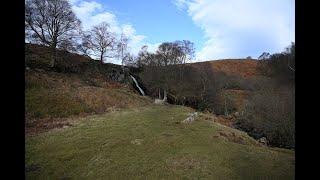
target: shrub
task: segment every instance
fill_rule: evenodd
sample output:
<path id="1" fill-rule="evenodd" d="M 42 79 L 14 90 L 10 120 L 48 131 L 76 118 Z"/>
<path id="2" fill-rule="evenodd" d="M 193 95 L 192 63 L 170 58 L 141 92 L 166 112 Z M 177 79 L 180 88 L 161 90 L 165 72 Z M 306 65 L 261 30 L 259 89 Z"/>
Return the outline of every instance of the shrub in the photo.
<path id="1" fill-rule="evenodd" d="M 251 98 L 247 105 L 245 109 L 244 114 L 237 119 L 237 126 L 242 129 L 246 131 L 251 135 L 257 138 L 264 136 L 268 139 L 270 145 L 281 147 L 294 148 L 295 144 L 295 110 L 294 91 L 287 88 L 276 90 L 267 89 L 259 91 Z"/>

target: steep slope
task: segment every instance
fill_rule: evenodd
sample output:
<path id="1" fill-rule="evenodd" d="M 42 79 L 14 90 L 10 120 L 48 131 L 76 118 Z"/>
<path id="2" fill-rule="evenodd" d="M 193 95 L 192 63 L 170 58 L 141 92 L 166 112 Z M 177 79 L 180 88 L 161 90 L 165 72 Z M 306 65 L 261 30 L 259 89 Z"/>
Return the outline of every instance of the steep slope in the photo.
<path id="1" fill-rule="evenodd" d="M 25 101 L 26 131 L 27 135 L 45 131 L 54 128 L 68 125 L 66 118 L 73 117 L 84 116 L 95 113 L 95 114 L 113 111 L 123 108 L 137 107 L 149 105 L 152 101 L 146 97 L 142 97 L 134 90 L 130 84 L 130 79 L 125 78 L 120 65 L 106 64 L 102 65 L 98 62 L 86 57 L 64 51 L 58 51 L 58 56 L 55 68 L 49 68 L 50 56 L 50 52 L 47 47 L 36 45 L 26 44 L 26 57 L 25 86 Z"/>
<path id="2" fill-rule="evenodd" d="M 127 85 L 118 83 L 113 81 L 108 81 L 105 77 L 86 78 L 76 74 L 68 74 L 38 70 L 30 70 L 25 73 L 25 87 L 26 127 L 27 134 L 45 130 L 65 125 L 65 118 L 73 116 L 79 116 L 88 115 L 94 113 L 100 113 L 112 111 L 123 108 L 137 107 L 149 105 L 152 101 L 147 97 L 142 97 L 133 89 Z"/>

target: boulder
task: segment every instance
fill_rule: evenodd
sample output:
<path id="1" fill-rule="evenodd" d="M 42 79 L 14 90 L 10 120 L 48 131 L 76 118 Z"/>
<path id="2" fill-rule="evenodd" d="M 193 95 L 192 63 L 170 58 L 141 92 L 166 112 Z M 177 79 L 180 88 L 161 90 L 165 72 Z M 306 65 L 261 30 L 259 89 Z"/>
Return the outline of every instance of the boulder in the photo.
<path id="1" fill-rule="evenodd" d="M 198 116 L 198 112 L 193 112 L 195 113 L 189 113 L 187 118 L 186 119 L 181 122 L 183 123 L 190 123 L 195 120 Z"/>
<path id="2" fill-rule="evenodd" d="M 268 143 L 268 142 L 266 138 L 267 137 L 263 137 L 259 139 L 258 138 L 258 142 L 264 145 L 267 145 Z"/>
<path id="3" fill-rule="evenodd" d="M 160 99 L 155 99 L 154 103 L 157 104 L 164 104 L 164 100 Z"/>

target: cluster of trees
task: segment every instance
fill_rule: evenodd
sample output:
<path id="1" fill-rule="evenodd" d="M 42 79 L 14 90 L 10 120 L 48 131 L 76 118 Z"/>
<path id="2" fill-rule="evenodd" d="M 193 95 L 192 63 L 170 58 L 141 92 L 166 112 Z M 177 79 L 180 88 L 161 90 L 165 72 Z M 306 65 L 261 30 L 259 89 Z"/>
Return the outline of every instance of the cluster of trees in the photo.
<path id="1" fill-rule="evenodd" d="M 256 138 L 266 137 L 269 142 L 269 145 L 280 147 L 293 148 L 295 147 L 295 90 L 288 87 L 283 87 L 280 89 L 272 89 L 266 87 L 262 89 L 253 93 L 253 96 L 249 99 L 248 103 L 245 108 L 244 113 L 237 120 L 237 126 L 241 129 L 246 131 L 250 135 Z"/>
<path id="2" fill-rule="evenodd" d="M 122 64 L 124 59 L 128 56 L 127 45 L 129 40 L 123 32 L 118 39 L 116 34 L 111 31 L 108 22 L 103 22 L 93 27 L 87 31 L 82 30 L 80 21 L 72 10 L 68 0 L 27 0 L 25 6 L 25 15 L 26 39 L 33 43 L 42 44 L 50 47 L 52 52 L 51 67 L 55 67 L 56 53 L 56 48 L 64 49 L 69 51 L 81 53 L 88 56 L 98 57 L 102 64 L 104 62 L 105 58 L 110 57 L 121 59 Z"/>
<path id="3" fill-rule="evenodd" d="M 286 48 L 283 52 L 270 55 L 269 53 L 263 53 L 260 57 L 260 70 L 265 73 L 265 75 L 281 80 L 282 83 L 290 83 L 294 82 L 295 76 L 295 43 L 292 42 L 292 44 Z"/>
<path id="4" fill-rule="evenodd" d="M 147 46 L 143 46 L 138 54 L 138 56 L 125 59 L 126 60 L 126 65 L 134 66 L 142 69 L 142 73 L 140 75 L 144 83 L 148 88 L 150 94 L 157 92 L 161 99 L 161 93 L 163 90 L 163 94 L 167 94 L 168 91 L 173 91 L 176 87 L 180 87 L 179 84 L 187 82 L 186 77 L 188 74 L 188 67 L 184 65 L 192 60 L 191 59 L 194 57 L 194 44 L 186 39 L 181 41 L 167 42 L 160 44 L 155 52 L 149 52 Z"/>
<path id="5" fill-rule="evenodd" d="M 242 129 L 246 131 L 251 135 L 257 138 L 264 136 L 268 139 L 270 145 L 291 148 L 295 148 L 295 80 L 294 82 L 295 74 L 295 44 L 293 43 L 281 53 L 270 54 L 264 53 L 264 58 L 261 59 L 260 64 L 260 70 L 265 72 L 266 77 L 269 77 L 257 90 L 253 92 L 253 96 L 249 100 L 245 108 L 244 114 L 237 119 L 238 126 Z"/>
<path id="6" fill-rule="evenodd" d="M 139 76 L 147 91 L 150 96 L 162 98 L 162 95 L 168 94 L 167 100 L 171 103 L 190 106 L 197 109 L 223 114 L 225 110 L 224 103 L 218 102 L 218 97 L 225 88 L 228 88 L 228 84 L 232 83 L 232 79 L 223 73 L 218 72 L 214 72 L 209 62 L 205 62 L 194 64 L 188 64 L 194 56 L 194 50 L 193 43 L 186 40 L 181 41 L 167 42 L 161 44 L 154 53 L 148 51 L 146 45 L 142 48 L 137 57 L 133 58 L 125 65 L 129 65 L 137 67 L 141 70 Z"/>
<path id="7" fill-rule="evenodd" d="M 136 62 L 139 67 L 144 66 L 159 66 L 157 67 L 163 66 L 165 67 L 169 65 L 184 64 L 191 61 L 191 60 L 194 56 L 194 44 L 191 42 L 187 40 L 182 40 L 184 41 L 165 42 L 160 45 L 155 53 L 151 53 L 147 51 L 147 46 L 142 47 L 141 51 L 140 51 L 136 60 Z"/>

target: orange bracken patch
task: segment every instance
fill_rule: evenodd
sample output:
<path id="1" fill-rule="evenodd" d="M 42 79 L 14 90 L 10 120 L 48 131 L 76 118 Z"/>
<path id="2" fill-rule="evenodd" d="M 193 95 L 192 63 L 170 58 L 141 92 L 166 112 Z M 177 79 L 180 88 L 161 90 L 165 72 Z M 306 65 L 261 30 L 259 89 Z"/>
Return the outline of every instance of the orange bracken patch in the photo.
<path id="1" fill-rule="evenodd" d="M 227 75 L 231 75 L 240 76 L 245 78 L 249 78 L 251 77 L 260 75 L 260 73 L 258 70 L 258 60 L 237 59 L 236 59 L 225 59 L 221 60 L 216 60 L 203 62 L 195 63 L 194 64 L 206 63 L 210 63 L 212 67 L 215 72 L 223 72 L 227 74 Z"/>

